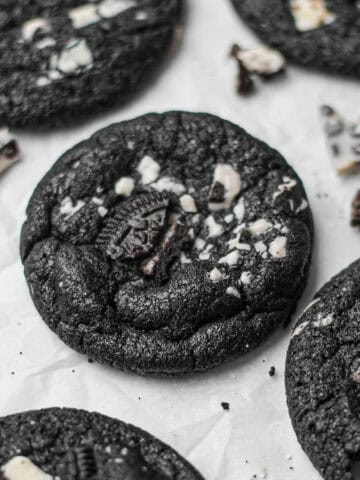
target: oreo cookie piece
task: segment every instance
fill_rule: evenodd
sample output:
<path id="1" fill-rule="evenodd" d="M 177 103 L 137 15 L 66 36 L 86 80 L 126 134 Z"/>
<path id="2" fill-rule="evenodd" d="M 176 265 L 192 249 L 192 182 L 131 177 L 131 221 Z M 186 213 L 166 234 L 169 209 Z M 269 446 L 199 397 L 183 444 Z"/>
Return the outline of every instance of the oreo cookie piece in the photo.
<path id="1" fill-rule="evenodd" d="M 360 290 L 360 259 L 329 281 L 315 296 L 303 313 L 294 330 L 287 357 L 286 378 L 287 401 L 292 422 L 300 444 L 325 480 L 354 480 L 352 469 L 360 454 L 360 344 L 359 340 Z"/>
<path id="2" fill-rule="evenodd" d="M 344 74 L 360 78 L 360 8 L 358 0 L 231 0 L 239 14 L 260 37 L 264 42 L 279 50 L 290 60 L 302 65 L 331 72 Z"/>
<path id="3" fill-rule="evenodd" d="M 105 128 L 63 155 L 38 186 L 27 209 L 27 218 L 22 231 L 21 252 L 25 273 L 34 302 L 45 322 L 71 347 L 97 361 L 135 372 L 177 374 L 207 369 L 251 350 L 267 339 L 278 326 L 288 321 L 306 282 L 312 247 L 312 217 L 301 181 L 279 153 L 252 137 L 237 126 L 208 114 L 170 112 L 163 114 L 151 114 Z"/>
<path id="4" fill-rule="evenodd" d="M 0 4 L 0 58 L 1 68 L 0 91 L 0 124 L 21 127 L 50 126 L 70 121 L 108 106 L 126 101 L 148 79 L 149 75 L 165 56 L 174 38 L 174 34 L 180 23 L 182 0 L 6 0 Z"/>
<path id="5" fill-rule="evenodd" d="M 51 408 L 42 410 L 25 412 L 0 418 L 0 480 L 118 480 L 202 480 L 201 475 L 172 449 L 147 433 L 133 426 L 103 415 L 80 410 L 70 409 Z"/>

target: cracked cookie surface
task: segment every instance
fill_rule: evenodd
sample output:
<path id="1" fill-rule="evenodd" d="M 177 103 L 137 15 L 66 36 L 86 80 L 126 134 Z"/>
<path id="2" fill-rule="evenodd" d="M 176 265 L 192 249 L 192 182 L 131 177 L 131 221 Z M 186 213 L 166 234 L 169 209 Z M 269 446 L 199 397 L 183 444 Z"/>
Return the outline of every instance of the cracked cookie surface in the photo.
<path id="1" fill-rule="evenodd" d="M 69 346 L 99 362 L 140 373 L 158 373 L 177 374 L 207 369 L 256 348 L 280 325 L 288 321 L 306 282 L 312 247 L 312 217 L 301 181 L 279 153 L 252 137 L 239 127 L 212 115 L 177 112 L 169 112 L 164 114 L 151 114 L 105 128 L 64 154 L 39 184 L 29 204 L 21 240 L 21 252 L 27 280 L 34 303 L 47 324 Z"/>
<path id="2" fill-rule="evenodd" d="M 288 59 L 305 66 L 360 78 L 360 3 L 356 0 L 231 0 L 238 13 L 260 37 L 262 41 L 282 52 Z"/>
<path id="3" fill-rule="evenodd" d="M 360 261 L 356 261 L 328 282 L 315 296 L 303 313 L 294 330 L 287 357 L 286 380 L 287 398 L 291 419 L 299 442 L 315 466 L 326 480 L 353 480 L 352 464 L 360 459 L 360 353 L 359 330 L 360 302 Z"/>
<path id="4" fill-rule="evenodd" d="M 116 103 L 120 104 L 130 98 L 149 78 L 150 74 L 166 55 L 173 40 L 176 29 L 180 26 L 182 0 L 3 0 L 0 6 L 0 61 L 1 67 L 0 90 L 0 124 L 19 127 L 48 127 L 69 122 L 93 113 Z"/>
<path id="5" fill-rule="evenodd" d="M 13 480 L 23 478 L 30 478 L 40 480 L 50 480 L 54 478 L 61 480 L 116 480 L 120 479 L 137 480 L 202 480 L 201 475 L 185 460 L 171 448 L 149 434 L 133 426 L 103 415 L 82 410 L 53 408 L 25 412 L 0 418 L 0 480 Z"/>

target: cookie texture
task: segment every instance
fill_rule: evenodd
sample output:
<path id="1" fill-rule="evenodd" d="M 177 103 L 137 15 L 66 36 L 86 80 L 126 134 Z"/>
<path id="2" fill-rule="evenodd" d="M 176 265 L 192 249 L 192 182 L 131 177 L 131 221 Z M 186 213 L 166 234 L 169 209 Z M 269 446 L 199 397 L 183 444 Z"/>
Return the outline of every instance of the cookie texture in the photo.
<path id="1" fill-rule="evenodd" d="M 276 328 L 288 320 L 305 285 L 312 247 L 312 217 L 301 181 L 278 152 L 252 137 L 239 127 L 212 115 L 178 112 L 170 112 L 163 114 L 151 114 L 108 127 L 64 154 L 40 183 L 30 200 L 21 240 L 21 253 L 32 298 L 44 321 L 71 347 L 97 361 L 135 372 L 176 374 L 207 369 L 251 350 L 267 339 Z"/>
<path id="2" fill-rule="evenodd" d="M 360 295 L 360 261 L 358 260 L 329 281 L 316 295 L 299 320 L 294 330 L 287 357 L 286 378 L 287 397 L 290 415 L 300 444 L 325 480 L 353 480 L 352 464 L 360 459 L 360 426 L 359 422 L 360 404 L 360 348 L 359 337 Z"/>
<path id="3" fill-rule="evenodd" d="M 46 127 L 69 122 L 126 100 L 133 96 L 139 87 L 148 81 L 150 74 L 167 53 L 175 37 L 175 32 L 181 21 L 182 0 L 3 0 L 0 6 L 0 62 L 1 66 L 0 89 L 0 124 L 21 127 Z"/>
<path id="4" fill-rule="evenodd" d="M 330 72 L 344 74 L 359 78 L 360 74 L 360 8 L 358 0 L 231 0 L 238 13 L 260 37 L 263 42 L 279 50 L 290 60 L 302 65 Z"/>
<path id="5" fill-rule="evenodd" d="M 97 413 L 91 413 L 83 410 L 52 408 L 42 410 L 25 412 L 0 418 L 0 476 L 0 480 L 12 480 L 5 472 L 16 470 L 5 466 L 14 464 L 19 458 L 27 463 L 31 462 L 44 473 L 45 479 L 55 478 L 61 480 L 174 480 L 202 480 L 201 476 L 187 461 L 182 458 L 171 448 L 149 434 L 136 427 Z M 34 478 L 44 478 L 39 474 Z"/>

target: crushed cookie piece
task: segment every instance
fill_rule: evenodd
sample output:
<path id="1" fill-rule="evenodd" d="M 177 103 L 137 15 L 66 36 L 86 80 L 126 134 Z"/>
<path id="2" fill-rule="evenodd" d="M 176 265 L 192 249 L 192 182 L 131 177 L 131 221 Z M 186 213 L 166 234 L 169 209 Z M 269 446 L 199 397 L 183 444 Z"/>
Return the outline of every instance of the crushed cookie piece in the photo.
<path id="1" fill-rule="evenodd" d="M 221 402 L 221 407 L 222 405 L 223 410 L 228 411 L 230 410 L 230 404 L 227 402 Z"/>
<path id="2" fill-rule="evenodd" d="M 13 164 L 19 160 L 20 156 L 20 150 L 17 142 L 15 138 L 9 131 L 7 128 L 2 128 L 0 131 L 0 174 L 12 166 Z"/>
<path id="3" fill-rule="evenodd" d="M 274 377 L 276 372 L 276 370 L 274 366 L 271 366 L 270 370 L 269 371 L 269 375 L 270 377 Z"/>
<path id="4" fill-rule="evenodd" d="M 168 272 L 169 267 L 175 260 L 175 259 L 181 255 L 182 247 L 188 237 L 189 227 L 179 223 L 175 223 L 170 227 L 161 243 L 160 248 L 153 257 L 144 261 L 141 266 L 142 272 L 147 276 L 151 276 L 155 277 L 156 282 L 160 284 L 167 280 L 169 275 Z"/>
<path id="5" fill-rule="evenodd" d="M 343 175 L 352 174 L 360 172 L 360 121 L 356 122 L 351 122 L 345 118 L 331 106 L 327 105 L 323 105 L 320 110 L 325 135 L 328 148 L 331 156 L 332 162 L 338 174 Z"/>
<path id="6" fill-rule="evenodd" d="M 135 259 L 144 256 L 152 251 L 156 246 L 164 229 L 170 200 L 169 196 L 165 193 L 153 192 L 155 193 L 145 194 L 123 203 L 115 212 L 114 216 L 108 221 L 98 237 L 95 245 L 107 255 L 114 260 L 122 260 Z"/>
<path id="7" fill-rule="evenodd" d="M 351 226 L 356 227 L 360 227 L 360 190 L 359 190 L 356 195 L 352 203 L 351 225 Z"/>
<path id="8" fill-rule="evenodd" d="M 237 89 L 239 94 L 250 94 L 254 89 L 255 84 L 254 81 L 253 76 L 257 76 L 261 78 L 270 78 L 284 71 L 285 69 L 285 58 L 280 52 L 266 46 L 262 46 L 252 49 L 245 50 L 235 43 L 231 48 L 230 55 L 231 57 L 237 60 L 239 68 L 238 83 Z"/>

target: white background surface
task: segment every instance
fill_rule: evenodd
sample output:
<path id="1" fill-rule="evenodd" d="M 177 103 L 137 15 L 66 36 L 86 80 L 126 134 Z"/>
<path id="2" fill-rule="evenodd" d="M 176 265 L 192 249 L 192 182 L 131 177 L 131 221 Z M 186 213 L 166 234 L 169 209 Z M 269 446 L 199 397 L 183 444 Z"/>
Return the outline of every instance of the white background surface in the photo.
<path id="1" fill-rule="evenodd" d="M 27 202 L 36 184 L 62 152 L 107 124 L 149 112 L 176 109 L 211 112 L 242 125 L 251 133 L 279 149 L 304 180 L 314 214 L 316 242 L 309 285 L 299 307 L 299 311 L 326 280 L 359 256 L 360 232 L 349 227 L 350 201 L 360 183 L 360 176 L 347 179 L 337 177 L 330 165 L 319 122 L 318 106 L 325 102 L 335 105 L 351 118 L 360 115 L 360 90 L 358 82 L 305 71 L 294 67 L 289 68 L 286 78 L 262 85 L 254 98 L 241 99 L 235 94 L 236 66 L 227 56 L 231 44 L 236 41 L 246 47 L 257 45 L 257 40 L 234 13 L 228 0 L 189 0 L 189 10 L 182 46 L 154 85 L 123 109 L 106 114 L 76 128 L 44 134 L 17 133 L 24 155 L 23 160 L 0 179 L 0 415 L 48 406 L 68 406 L 96 410 L 135 424 L 151 432 L 170 444 L 193 463 L 208 480 L 248 480 L 254 475 L 271 480 L 316 480 L 320 478 L 298 445 L 288 417 L 284 389 L 284 363 L 291 330 L 279 332 L 263 347 L 244 358 L 205 374 L 175 379 L 142 378 L 93 364 L 61 343 L 42 322 L 30 299 L 18 254 L 19 234 Z M 219 404 L 227 400 L 231 406 L 230 412 L 224 412 Z M 276 366 L 276 376 L 270 379 L 268 372 L 271 365 Z"/>

